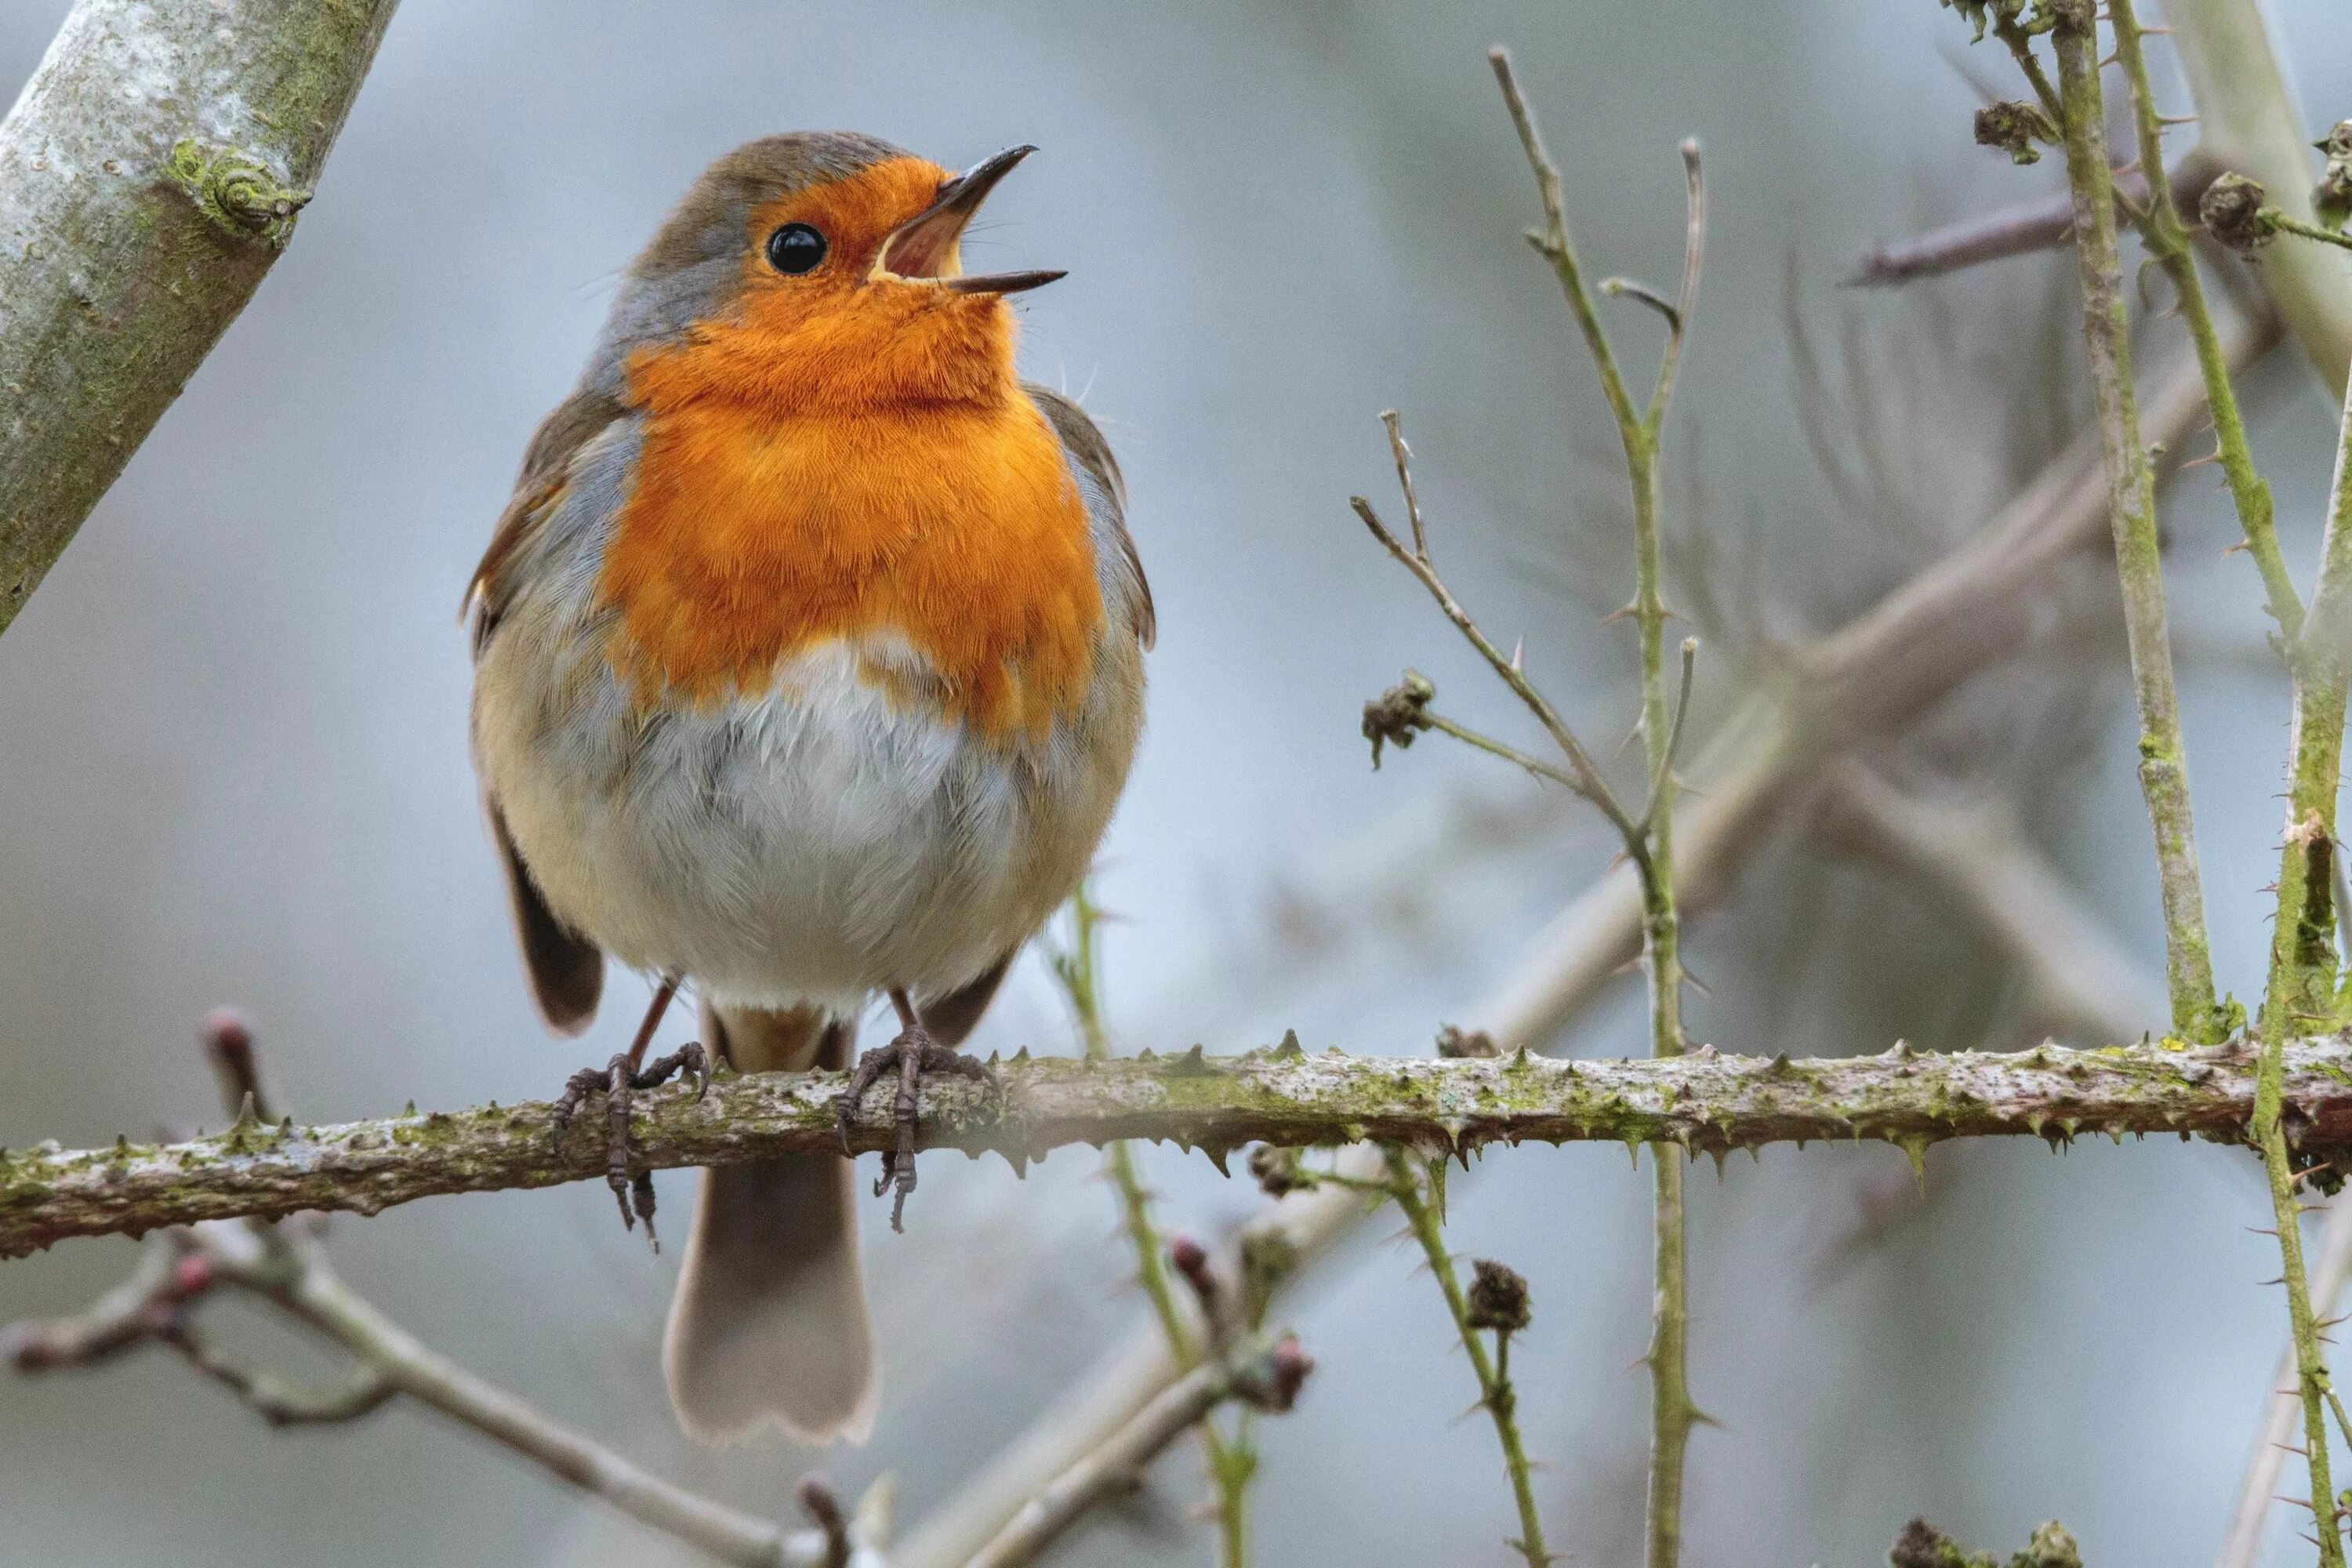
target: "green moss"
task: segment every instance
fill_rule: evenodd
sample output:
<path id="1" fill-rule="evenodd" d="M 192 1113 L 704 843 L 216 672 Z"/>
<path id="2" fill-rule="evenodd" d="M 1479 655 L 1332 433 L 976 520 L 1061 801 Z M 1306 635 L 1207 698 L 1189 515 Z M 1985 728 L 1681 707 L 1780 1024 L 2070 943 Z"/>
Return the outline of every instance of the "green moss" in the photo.
<path id="1" fill-rule="evenodd" d="M 173 145 L 163 171 L 213 225 L 239 238 L 257 239 L 282 251 L 290 237 L 298 213 L 312 197 L 311 190 L 283 185 L 260 160 L 244 150 L 214 146 L 185 137 Z"/>

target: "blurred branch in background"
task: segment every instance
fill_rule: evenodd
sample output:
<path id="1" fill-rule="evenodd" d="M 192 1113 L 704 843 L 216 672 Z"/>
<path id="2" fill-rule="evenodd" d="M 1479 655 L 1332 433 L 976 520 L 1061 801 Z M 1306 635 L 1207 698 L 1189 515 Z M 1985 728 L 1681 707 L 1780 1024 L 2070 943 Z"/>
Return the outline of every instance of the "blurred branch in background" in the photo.
<path id="1" fill-rule="evenodd" d="M 79 0 L 0 129 L 0 634 L 6 630 L 89 513 L 284 250 L 371 63 L 397 0 Z"/>
<path id="2" fill-rule="evenodd" d="M 1183 1276 L 1193 1285 L 1208 1344 L 1204 1346 L 1178 1301 L 1134 1146 L 1123 1139 L 1108 1144 L 1104 1156 L 1105 1174 L 1118 1194 L 1122 1230 L 1136 1258 L 1138 1280 L 1165 1333 L 1171 1355 L 1187 1370 L 1202 1398 L 1233 1381 L 1233 1376 L 1202 1365 L 1213 1350 L 1223 1360 L 1234 1324 L 1218 1311 L 1219 1300 L 1204 1258 L 1195 1258 Z M 1104 1016 L 1099 933 L 1102 913 L 1093 901 L 1091 887 L 1083 883 L 1067 904 L 1068 938 L 1049 952 L 1050 967 L 1064 991 L 1078 1026 L 1086 1060 L 1108 1061 L 1112 1051 Z M 1212 1398 L 1205 1406 L 1198 1427 L 1208 1474 L 1214 1489 L 1222 1568 L 1244 1568 L 1247 1559 L 1247 1490 L 1257 1467 L 1249 1402 L 1244 1402 L 1233 1433 L 1222 1432 L 1209 1414 L 1218 1401 Z"/>
<path id="3" fill-rule="evenodd" d="M 1997 799 L 1933 800 L 1900 789 L 1866 764 L 1851 761 L 1831 771 L 1822 794 L 1816 823 L 1830 840 L 1919 879 L 1981 929 L 2018 967 L 2024 984 L 2023 1011 L 2036 1026 L 2078 1043 L 2131 1038 L 2162 1024 L 2167 1005 L 2082 900 L 2028 842 L 2011 811 Z"/>
<path id="4" fill-rule="evenodd" d="M 796 1533 L 667 1483 L 423 1344 L 343 1283 L 328 1262 L 323 1242 L 324 1215 L 307 1213 L 278 1223 L 228 1219 L 168 1229 L 150 1241 L 133 1275 L 78 1315 L 0 1328 L 0 1357 L 25 1373 L 95 1367 L 144 1343 L 169 1345 L 274 1426 L 345 1422 L 367 1415 L 396 1394 L 414 1398 L 650 1526 L 739 1568 L 847 1568 L 845 1525 L 821 1482 L 806 1500 L 819 1528 Z M 347 1373 L 333 1384 L 308 1385 L 233 1361 L 213 1349 L 194 1321 L 199 1306 L 230 1289 L 263 1301 L 340 1345 L 352 1358 Z M 244 1119 L 267 1114 L 248 1030 L 238 1016 L 224 1010 L 207 1021 L 205 1038 L 229 1105 Z"/>

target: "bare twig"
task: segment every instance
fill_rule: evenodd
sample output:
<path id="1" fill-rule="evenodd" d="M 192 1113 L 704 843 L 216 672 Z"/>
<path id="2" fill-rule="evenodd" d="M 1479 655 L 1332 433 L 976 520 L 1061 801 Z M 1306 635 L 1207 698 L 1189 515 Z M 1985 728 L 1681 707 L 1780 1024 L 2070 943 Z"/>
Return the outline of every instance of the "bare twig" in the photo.
<path id="1" fill-rule="evenodd" d="M 301 1220 L 284 1225 L 217 1218 L 165 1231 L 150 1242 L 131 1277 L 78 1315 L 0 1328 L 0 1358 L 28 1373 L 94 1365 L 144 1342 L 167 1344 L 275 1426 L 345 1421 L 364 1416 L 397 1394 L 416 1399 L 646 1524 L 740 1568 L 805 1568 L 838 1564 L 828 1531 L 793 1533 L 663 1480 L 427 1347 L 342 1283 L 328 1261 L 316 1225 Z M 334 1342 L 352 1359 L 339 1380 L 309 1385 L 232 1360 L 209 1346 L 194 1321 L 198 1306 L 225 1289 L 257 1298 Z M 237 1016 L 223 1011 L 206 1021 L 206 1047 L 246 1126 L 259 1094 L 249 1032 Z"/>
<path id="2" fill-rule="evenodd" d="M 1220 1405 L 1237 1398 L 1271 1411 L 1288 1410 L 1313 1363 L 1292 1337 L 1268 1346 L 1253 1344 L 1234 1354 L 1200 1364 L 1155 1395 L 1129 1422 L 1030 1500 L 980 1552 L 971 1557 L 965 1568 L 1013 1568 L 1034 1561 L 1097 1502 L 1134 1486 L 1144 1468 L 1186 1431 L 1203 1423 Z"/>
<path id="3" fill-rule="evenodd" d="M 1104 1163 L 1119 1199 L 1122 1225 L 1136 1259 L 1138 1279 L 1167 1338 L 1171 1355 L 1183 1366 L 1198 1367 L 1208 1351 L 1183 1313 L 1169 1279 L 1165 1247 L 1154 1220 L 1132 1142 L 1122 1140 L 1108 1144 Z M 1069 902 L 1069 945 L 1054 954 L 1053 966 L 1079 1024 L 1086 1058 L 1092 1062 L 1110 1059 L 1109 1039 L 1102 1014 L 1098 910 L 1083 884 Z M 1205 1463 L 1216 1497 L 1222 1568 L 1245 1568 L 1248 1486 L 1255 1472 L 1255 1456 L 1246 1409 L 1232 1435 L 1220 1431 L 1213 1415 L 1203 1415 L 1199 1430 Z"/>
<path id="4" fill-rule="evenodd" d="M 1853 286 L 1890 286 L 1948 273 L 1994 260 L 2050 250 L 2074 241 L 2074 213 L 2070 195 L 2063 194 L 2046 200 L 2025 203 L 1958 222 L 1908 239 L 1888 242 L 1867 252 L 1847 281 Z M 2168 180 L 2174 202 L 2190 211 L 2218 168 L 2199 148 L 2182 158 L 2171 170 Z M 2115 176 L 2118 208 L 2142 209 L 2147 202 L 2147 184 L 2138 174 L 2118 172 Z"/>
<path id="5" fill-rule="evenodd" d="M 1508 1543 L 1533 1568 L 1544 1568 L 1552 1559 L 1546 1548 L 1528 1459 L 1517 1418 L 1516 1392 L 1508 1378 L 1507 1349 L 1511 1333 L 1527 1326 L 1526 1285 L 1517 1278 L 1517 1310 L 1507 1325 L 1494 1310 L 1480 1314 L 1465 1293 L 1444 1241 L 1437 1205 L 1442 1196 L 1444 1155 L 1431 1165 L 1428 1180 L 1434 1191 L 1426 1191 L 1409 1156 L 1391 1146 L 1384 1152 L 1387 1171 L 1386 1192 L 1403 1214 L 1442 1293 L 1479 1388 L 1479 1405 L 1486 1410 L 1497 1434 L 1520 1524 L 1520 1536 Z M 1490 1358 L 1482 1332 L 1496 1332 L 1495 1352 Z"/>
<path id="6" fill-rule="evenodd" d="M 0 633 L 5 633 L 86 517 L 270 268 L 310 196 L 394 10 L 395 0 L 79 0 L 0 130 Z"/>
<path id="7" fill-rule="evenodd" d="M 2235 394 L 2175 192 L 2175 181 L 2157 184 L 2149 199 L 2133 212 L 2148 253 L 2163 266 L 2172 283 L 2179 311 L 2187 323 L 2206 384 L 2216 435 L 2216 454 L 2224 470 L 2246 543 L 2264 583 L 2268 610 L 2290 642 L 2299 632 L 2303 610 L 2277 542 L 2270 489 L 2255 468 Z M 2109 5 L 2116 54 L 2128 90 L 2143 168 L 2162 166 L 2165 121 L 2157 104 L 2133 0 Z"/>
<path id="8" fill-rule="evenodd" d="M 2332 909 L 2336 826 L 2347 700 L 2352 692 L 2352 395 L 2346 400 L 2317 589 L 2289 662 L 2294 679 L 2287 816 L 2268 984 L 2261 1020 L 2263 1057 L 2252 1134 L 2263 1149 L 2271 1190 L 2305 1416 L 2306 1458 L 2322 1568 L 2340 1568 L 2345 1560 L 2334 1499 L 2325 1406 L 2330 1390 L 2303 1258 L 2296 1181 L 2285 1129 L 2283 1079 L 2286 1039 L 2308 1017 L 2334 1017 L 2338 957 Z"/>
<path id="9" fill-rule="evenodd" d="M 1617 421 L 1632 498 L 1636 586 L 1631 608 L 1638 633 L 1642 689 L 1642 721 L 1651 781 L 1641 821 L 1619 825 L 1643 894 L 1643 952 L 1650 986 L 1652 1053 L 1664 1059 L 1685 1049 L 1681 1005 L 1680 917 L 1675 875 L 1672 763 L 1680 719 L 1672 712 L 1664 649 L 1664 604 L 1660 463 L 1664 421 L 1694 311 L 1706 242 L 1706 194 L 1699 147 L 1694 139 L 1680 145 L 1687 186 L 1685 265 L 1675 306 L 1663 311 L 1669 331 L 1647 407 L 1637 412 L 1627 395 L 1607 333 L 1602 328 L 1565 225 L 1560 182 L 1505 50 L 1496 48 L 1489 58 L 1539 190 L 1546 226 L 1528 237 L 1552 266 Z M 1698 1415 L 1686 1383 L 1686 1263 L 1682 1168 L 1677 1160 L 1655 1160 L 1654 1326 L 1647 1358 L 1654 1389 L 1647 1552 L 1648 1568 L 1673 1568 L 1679 1560 L 1683 1479 L 1688 1435 Z M 1685 708 L 1696 644 L 1684 644 Z"/>
<path id="10" fill-rule="evenodd" d="M 2304 1411 L 2298 1385 L 2298 1347 L 2290 1340 L 2269 1383 L 2264 1417 L 2248 1466 L 2231 1528 L 2217 1562 L 2217 1568 L 2255 1568 L 2265 1521 Z M 2332 1203 L 2320 1233 L 2316 1261 L 2310 1273 L 2314 1312 L 2332 1316 L 2352 1276 L 2352 1201 Z"/>
<path id="11" fill-rule="evenodd" d="M 2218 1039 L 2229 1027 L 2216 1003 L 2169 645 L 2151 460 L 2143 441 L 2116 237 L 2113 188 L 2106 155 L 2093 0 L 2059 0 L 2050 9 L 2062 92 L 2056 112 L 2063 126 L 2076 217 L 2076 253 L 2084 299 L 2084 326 L 2108 482 L 2108 508 L 2122 584 L 2130 657 L 2141 721 L 2139 773 L 2156 841 L 2168 949 L 2168 983 L 2176 1030 L 2194 1040 Z"/>

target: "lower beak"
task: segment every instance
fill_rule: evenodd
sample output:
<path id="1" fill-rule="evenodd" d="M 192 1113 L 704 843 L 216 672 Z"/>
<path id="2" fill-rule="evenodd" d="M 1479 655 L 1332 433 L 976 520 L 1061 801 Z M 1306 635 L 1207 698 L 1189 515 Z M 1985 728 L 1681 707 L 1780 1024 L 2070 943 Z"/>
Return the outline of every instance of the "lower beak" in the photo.
<path id="1" fill-rule="evenodd" d="M 945 184 L 930 207 L 901 226 L 885 241 L 877 262 L 877 271 L 903 279 L 937 279 L 954 292 L 1003 295 L 1036 288 L 1066 275 L 1062 270 L 1032 270 L 967 276 L 961 273 L 960 241 L 966 227 L 992 189 L 1035 148 L 1025 144 L 996 153 Z"/>

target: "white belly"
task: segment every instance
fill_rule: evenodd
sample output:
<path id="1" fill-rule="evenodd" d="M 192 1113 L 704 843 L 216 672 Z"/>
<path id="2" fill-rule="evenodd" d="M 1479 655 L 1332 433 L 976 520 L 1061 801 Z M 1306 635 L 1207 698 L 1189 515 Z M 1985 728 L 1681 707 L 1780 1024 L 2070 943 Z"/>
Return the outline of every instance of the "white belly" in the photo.
<path id="1" fill-rule="evenodd" d="M 901 706 L 856 674 L 851 648 L 833 644 L 795 659 L 761 698 L 639 715 L 600 656 L 550 659 L 523 627 L 509 626 L 489 646 L 481 667 L 475 718 L 477 758 L 533 878 L 557 915 L 625 963 L 691 977 L 712 1001 L 768 1006 L 811 1003 L 848 1013 L 887 986 L 936 996 L 977 977 L 1024 942 L 1083 876 L 1120 789 L 1137 735 L 1133 701 L 1098 701 L 1036 743 L 982 742 L 957 724 Z"/>

